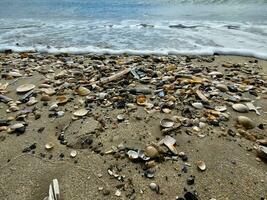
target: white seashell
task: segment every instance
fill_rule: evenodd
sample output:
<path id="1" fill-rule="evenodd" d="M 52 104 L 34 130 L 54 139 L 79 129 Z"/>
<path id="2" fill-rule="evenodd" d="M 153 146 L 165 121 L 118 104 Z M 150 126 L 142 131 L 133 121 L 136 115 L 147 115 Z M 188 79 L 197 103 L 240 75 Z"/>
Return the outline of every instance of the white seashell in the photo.
<path id="1" fill-rule="evenodd" d="M 199 159 L 196 163 L 198 167 L 201 171 L 205 171 L 206 169 L 206 165 L 204 161 L 200 160 Z"/>
<path id="2" fill-rule="evenodd" d="M 171 152 L 176 155 L 177 155 L 178 152 L 177 151 L 175 147 L 176 143 L 176 140 L 172 137 L 168 135 L 166 135 L 165 138 L 160 141 L 159 144 L 163 144 L 168 147 Z"/>
<path id="3" fill-rule="evenodd" d="M 22 85 L 21 85 L 15 90 L 19 93 L 27 92 L 35 88 L 35 85 L 33 84 L 24 84 Z"/>
<path id="4" fill-rule="evenodd" d="M 246 105 L 242 104 L 233 104 L 232 107 L 235 111 L 243 113 L 249 112 L 249 109 Z"/>
<path id="5" fill-rule="evenodd" d="M 83 108 L 81 109 L 80 109 L 74 112 L 73 115 L 77 117 L 81 117 L 86 115 L 88 112 L 89 111 Z"/>
<path id="6" fill-rule="evenodd" d="M 24 124 L 20 123 L 17 123 L 11 126 L 10 127 L 11 131 L 12 130 L 18 129 L 24 127 Z"/>
<path id="7" fill-rule="evenodd" d="M 129 158 L 129 159 L 133 160 L 138 158 L 139 156 L 138 152 L 131 150 L 130 149 L 127 153 L 127 154 Z"/>
<path id="8" fill-rule="evenodd" d="M 77 151 L 76 150 L 72 150 L 70 153 L 70 156 L 71 158 L 75 158 L 77 155 Z"/>
<path id="9" fill-rule="evenodd" d="M 54 145 L 52 142 L 48 142 L 50 143 L 45 144 L 45 148 L 46 150 L 50 150 L 53 149 Z"/>
<path id="10" fill-rule="evenodd" d="M 215 109 L 216 111 L 223 112 L 227 110 L 227 107 L 225 106 L 216 106 Z"/>
<path id="11" fill-rule="evenodd" d="M 169 128 L 173 126 L 174 125 L 174 121 L 170 119 L 166 118 L 165 118 L 161 120 L 160 123 L 161 127 L 165 128 Z"/>

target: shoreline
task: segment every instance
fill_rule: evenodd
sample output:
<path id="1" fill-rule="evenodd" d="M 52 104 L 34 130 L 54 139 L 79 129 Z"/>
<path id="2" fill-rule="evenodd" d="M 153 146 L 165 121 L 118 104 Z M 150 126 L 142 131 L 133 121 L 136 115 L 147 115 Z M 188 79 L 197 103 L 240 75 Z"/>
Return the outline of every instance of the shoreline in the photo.
<path id="1" fill-rule="evenodd" d="M 29 53 L 0 53 L 0 93 L 8 98 L 0 97 L 0 196 L 7 200 L 43 200 L 48 194 L 48 186 L 54 178 L 58 179 L 62 200 L 110 199 L 174 199 L 191 195 L 198 199 L 214 199 L 218 200 L 233 199 L 251 200 L 266 199 L 267 173 L 266 155 L 255 148 L 267 145 L 267 60 L 250 57 L 218 55 L 213 56 L 173 55 L 166 56 L 152 55 L 109 55 Z M 199 167 L 199 160 L 206 165 L 206 169 Z"/>

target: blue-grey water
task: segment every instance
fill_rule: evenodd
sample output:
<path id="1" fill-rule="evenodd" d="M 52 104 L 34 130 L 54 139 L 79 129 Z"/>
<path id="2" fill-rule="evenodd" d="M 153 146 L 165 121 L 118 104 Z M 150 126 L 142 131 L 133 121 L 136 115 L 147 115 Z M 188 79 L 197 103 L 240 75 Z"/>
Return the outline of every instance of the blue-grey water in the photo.
<path id="1" fill-rule="evenodd" d="M 0 50 L 11 49 L 15 51 L 26 51 L 30 50 L 43 52 L 98 53 L 149 53 L 166 54 L 170 53 L 185 54 L 202 54 L 207 55 L 215 53 L 256 56 L 262 58 L 267 58 L 267 0 L 261 0 L 138 0 L 0 0 Z"/>

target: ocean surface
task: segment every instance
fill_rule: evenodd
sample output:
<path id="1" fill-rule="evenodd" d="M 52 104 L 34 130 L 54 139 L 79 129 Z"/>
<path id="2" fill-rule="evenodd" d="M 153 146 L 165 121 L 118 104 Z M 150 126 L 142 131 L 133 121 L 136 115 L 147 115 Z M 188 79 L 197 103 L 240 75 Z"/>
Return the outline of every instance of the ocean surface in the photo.
<path id="1" fill-rule="evenodd" d="M 192 54 L 199 55 L 226 54 L 252 56 L 267 59 L 267 0 L 0 0 L 0 52 L 9 49 L 16 51 L 32 51 L 56 53 L 60 52 L 79 53 L 110 53 L 114 54 L 121 53 L 144 54 Z"/>

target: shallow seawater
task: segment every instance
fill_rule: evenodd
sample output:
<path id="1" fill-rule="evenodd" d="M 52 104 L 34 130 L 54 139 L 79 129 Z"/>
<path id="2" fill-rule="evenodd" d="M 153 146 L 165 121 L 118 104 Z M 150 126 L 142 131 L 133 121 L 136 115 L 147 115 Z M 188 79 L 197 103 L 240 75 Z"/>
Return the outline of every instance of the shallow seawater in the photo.
<path id="1" fill-rule="evenodd" d="M 209 55 L 214 53 L 256 56 L 262 58 L 267 58 L 267 4 L 266 0 L 245 1 L 237 0 L 233 1 L 221 0 L 168 0 L 62 0 L 0 0 L 0 50 L 11 49 L 18 51 L 33 50 L 42 52 L 99 53 L 121 53 L 125 52 L 138 54 L 142 53 L 173 54 L 198 54 Z"/>

